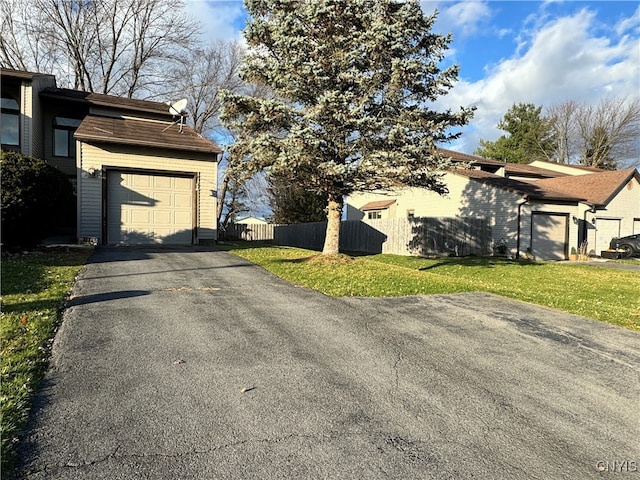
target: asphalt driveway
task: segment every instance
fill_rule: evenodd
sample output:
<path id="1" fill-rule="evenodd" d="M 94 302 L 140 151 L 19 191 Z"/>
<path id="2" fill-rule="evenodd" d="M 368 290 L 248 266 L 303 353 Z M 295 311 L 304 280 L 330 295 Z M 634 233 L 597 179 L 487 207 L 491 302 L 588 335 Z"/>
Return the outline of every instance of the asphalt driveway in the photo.
<path id="1" fill-rule="evenodd" d="M 640 334 L 590 320 L 481 293 L 384 299 L 331 297 L 291 285 L 228 253 L 195 248 L 99 248 L 80 276 L 53 348 L 52 362 L 21 449 L 22 477 L 33 479 L 239 479 L 305 478 L 480 479 L 582 479 L 640 475 Z"/>

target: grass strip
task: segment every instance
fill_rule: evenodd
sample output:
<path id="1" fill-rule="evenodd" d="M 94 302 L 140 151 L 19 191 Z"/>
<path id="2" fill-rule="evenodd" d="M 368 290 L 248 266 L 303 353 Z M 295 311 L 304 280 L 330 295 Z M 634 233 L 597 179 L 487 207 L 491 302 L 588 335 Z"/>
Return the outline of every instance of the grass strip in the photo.
<path id="1" fill-rule="evenodd" d="M 351 257 L 343 255 L 330 259 L 322 258 L 317 252 L 298 248 L 245 244 L 226 246 L 231 252 L 261 266 L 280 277 L 293 283 L 320 291 L 331 296 L 397 296 L 427 294 L 440 294 L 477 291 L 492 293 L 513 299 L 540 305 L 602 321 L 640 332 L 640 276 L 638 272 L 567 263 L 523 261 L 492 257 L 437 258 L 431 259 L 384 254 L 355 256 Z"/>
<path id="2" fill-rule="evenodd" d="M 2 280 L 1 287 L 0 339 L 2 338 L 0 366 L 1 381 L 0 388 L 2 478 L 9 478 L 15 464 L 15 451 L 20 431 L 27 421 L 34 393 L 42 379 L 47 368 L 50 348 L 60 317 L 60 309 L 73 284 L 75 278 L 91 252 L 86 250 L 59 251 L 33 252 L 3 257 L 1 263 Z"/>

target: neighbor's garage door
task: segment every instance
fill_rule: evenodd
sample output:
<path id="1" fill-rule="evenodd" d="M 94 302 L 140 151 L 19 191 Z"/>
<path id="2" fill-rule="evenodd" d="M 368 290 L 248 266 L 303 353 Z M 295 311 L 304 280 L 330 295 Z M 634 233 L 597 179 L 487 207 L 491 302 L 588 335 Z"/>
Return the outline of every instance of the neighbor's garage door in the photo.
<path id="1" fill-rule="evenodd" d="M 532 217 L 532 253 L 537 258 L 547 260 L 565 260 L 567 256 L 568 228 L 568 215 L 564 214 L 558 214 L 537 212 L 533 212 Z"/>
<path id="2" fill-rule="evenodd" d="M 612 239 L 620 236 L 620 226 L 621 222 L 620 219 L 612 219 L 596 218 L 596 239 L 594 248 L 596 255 L 600 255 L 602 250 L 607 250 L 609 247 Z"/>
<path id="3" fill-rule="evenodd" d="M 107 177 L 107 242 L 113 244 L 151 244 L 155 243 L 178 244 L 192 244 L 194 201 L 193 178 L 165 175 L 109 171 Z"/>

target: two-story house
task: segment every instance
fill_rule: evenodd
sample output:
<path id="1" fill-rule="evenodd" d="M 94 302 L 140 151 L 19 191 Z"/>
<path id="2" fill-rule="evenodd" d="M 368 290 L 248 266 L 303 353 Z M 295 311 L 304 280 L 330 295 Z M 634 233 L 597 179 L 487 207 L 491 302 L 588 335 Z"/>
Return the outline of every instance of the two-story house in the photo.
<path id="1" fill-rule="evenodd" d="M 149 244 L 153 243 L 194 244 L 213 242 L 217 236 L 216 217 L 217 163 L 222 150 L 211 141 L 202 137 L 181 122 L 179 117 L 167 104 L 59 88 L 53 75 L 2 69 L 0 73 L 2 105 L 1 132 L 2 150 L 11 149 L 43 160 L 67 174 L 74 185 L 77 196 L 77 220 L 76 237 L 94 239 L 101 244 Z"/>

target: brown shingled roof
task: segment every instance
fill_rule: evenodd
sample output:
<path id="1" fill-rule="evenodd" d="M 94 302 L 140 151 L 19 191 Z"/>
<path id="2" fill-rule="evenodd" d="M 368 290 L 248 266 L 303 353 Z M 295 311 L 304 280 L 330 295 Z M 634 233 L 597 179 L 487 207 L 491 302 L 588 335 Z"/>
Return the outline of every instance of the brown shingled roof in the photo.
<path id="1" fill-rule="evenodd" d="M 437 148 L 438 152 L 444 157 L 447 157 L 454 161 L 461 162 L 476 164 L 492 165 L 499 166 L 503 166 L 504 162 L 499 161 L 478 156 L 464 153 L 442 148 Z"/>
<path id="2" fill-rule="evenodd" d="M 564 192 L 571 195 L 582 197 L 588 203 L 595 205 L 606 205 L 628 182 L 634 175 L 640 180 L 640 175 L 636 169 L 630 168 L 631 169 L 612 171 L 602 171 L 598 173 L 549 179 L 538 180 L 535 184 L 542 187 Z"/>
<path id="3" fill-rule="evenodd" d="M 526 182 L 500 176 L 480 170 L 458 169 L 452 173 L 472 179 L 479 182 L 516 193 L 528 198 L 534 199 L 559 201 L 576 202 L 582 201 L 584 198 L 560 191 L 540 186 L 541 179 L 535 182 Z"/>
<path id="4" fill-rule="evenodd" d="M 82 102 L 90 105 L 128 110 L 133 111 L 150 113 L 167 116 L 170 119 L 169 106 L 163 103 L 129 98 L 62 88 L 48 88 L 40 92 L 40 96 L 53 99 Z"/>
<path id="5" fill-rule="evenodd" d="M 54 77 L 53 75 L 34 72 L 31 72 L 19 70 L 15 70 L 6 68 L 0 68 L 0 75 L 4 77 L 12 78 L 17 79 L 31 80 L 35 77 Z"/>
<path id="6" fill-rule="evenodd" d="M 222 153 L 221 149 L 212 142 L 196 134 L 191 128 L 183 126 L 180 133 L 180 125 L 173 125 L 169 122 L 165 122 L 121 117 L 105 117 L 93 115 L 87 115 L 74 134 L 76 139 L 87 142 L 110 143 L 142 146 L 176 150 L 201 152 L 206 153 Z"/>
<path id="7" fill-rule="evenodd" d="M 375 210 L 379 210 L 387 208 L 391 205 L 397 200 L 393 199 L 391 200 L 372 201 L 366 204 L 359 208 L 362 211 Z"/>

